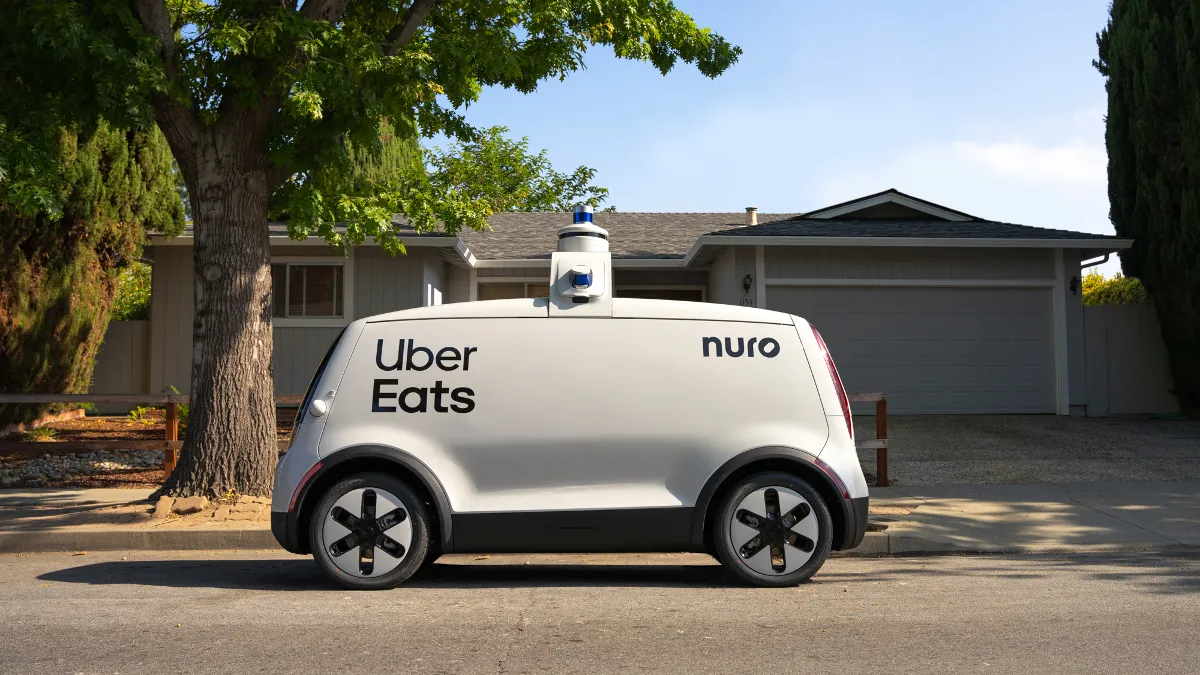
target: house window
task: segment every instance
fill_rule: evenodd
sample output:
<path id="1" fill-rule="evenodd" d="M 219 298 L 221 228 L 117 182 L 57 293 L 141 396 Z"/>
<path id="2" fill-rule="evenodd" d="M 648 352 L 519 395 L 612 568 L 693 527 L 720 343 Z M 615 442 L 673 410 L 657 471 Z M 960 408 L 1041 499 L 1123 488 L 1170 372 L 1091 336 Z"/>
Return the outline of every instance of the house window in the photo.
<path id="1" fill-rule="evenodd" d="M 272 316 L 279 318 L 339 318 L 343 316 L 345 300 L 344 267 L 343 263 L 275 263 L 271 265 L 273 289 Z"/>
<path id="2" fill-rule="evenodd" d="M 478 294 L 478 300 L 512 299 L 517 298 L 545 298 L 549 296 L 549 284 L 540 282 L 529 282 L 527 283 L 488 283 L 480 284 Z"/>

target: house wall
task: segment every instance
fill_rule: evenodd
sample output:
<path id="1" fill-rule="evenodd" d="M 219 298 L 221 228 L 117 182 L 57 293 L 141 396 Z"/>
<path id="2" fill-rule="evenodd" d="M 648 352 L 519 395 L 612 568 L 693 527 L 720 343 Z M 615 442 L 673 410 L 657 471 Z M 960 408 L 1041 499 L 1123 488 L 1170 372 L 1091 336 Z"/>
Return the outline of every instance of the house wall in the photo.
<path id="1" fill-rule="evenodd" d="M 755 251 L 754 247 L 730 247 L 718 255 L 712 265 L 709 273 L 708 300 L 715 303 L 751 306 L 758 306 L 757 291 L 758 285 L 757 280 Z M 744 291 L 744 278 L 748 273 L 754 277 L 749 292 Z"/>
<path id="2" fill-rule="evenodd" d="M 149 381 L 149 353 L 150 321 L 110 321 L 103 342 L 97 354 L 89 393 L 108 394 L 147 393 Z M 97 403 L 97 409 L 103 413 L 124 413 L 136 406 L 125 404 L 109 404 Z"/>
<path id="3" fill-rule="evenodd" d="M 613 270 L 614 284 L 618 289 L 623 286 L 695 286 L 708 287 L 709 277 L 708 272 L 704 270 L 697 270 L 671 269 L 663 270 L 618 268 Z"/>
<path id="4" fill-rule="evenodd" d="M 423 306 L 427 264 L 439 267 L 443 264 L 432 249 L 409 248 L 407 254 L 393 257 L 381 249 L 374 247 L 361 247 L 354 252 L 355 258 L 354 319 L 404 309 Z"/>
<path id="5" fill-rule="evenodd" d="M 444 303 L 466 302 L 470 300 L 470 270 L 454 265 L 446 264 L 445 269 L 445 292 L 442 299 Z"/>
<path id="6" fill-rule="evenodd" d="M 153 248 L 151 319 L 149 323 L 148 390 L 126 391 L 122 393 L 162 392 L 171 384 L 184 393 L 190 392 L 193 318 L 193 260 L 191 247 L 163 246 Z M 422 306 L 430 282 L 444 293 L 443 262 L 432 249 L 410 248 L 407 255 L 392 256 L 375 247 L 362 247 L 351 252 L 352 296 L 347 306 L 352 319 L 414 307 Z M 340 328 L 331 326 L 278 326 L 274 328 L 272 359 L 276 394 L 302 393 L 312 373 Z M 340 254 L 334 248 L 313 246 L 272 246 L 272 257 L 320 257 Z"/>

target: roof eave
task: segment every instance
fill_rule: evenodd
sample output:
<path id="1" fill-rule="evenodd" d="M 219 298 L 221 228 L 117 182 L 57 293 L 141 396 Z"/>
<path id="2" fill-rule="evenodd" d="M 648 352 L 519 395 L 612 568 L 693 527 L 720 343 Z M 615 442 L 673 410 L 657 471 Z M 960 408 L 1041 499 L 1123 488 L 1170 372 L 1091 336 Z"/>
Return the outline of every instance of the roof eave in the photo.
<path id="1" fill-rule="evenodd" d="M 734 246 L 815 246 L 902 247 L 973 248 L 1035 248 L 1052 249 L 1061 248 L 1112 251 L 1126 250 L 1132 246 L 1134 240 L 1114 238 L 971 238 L 949 237 L 870 237 L 780 236 L 766 235 L 748 236 L 711 234 L 700 236 L 684 258 L 684 265 L 690 265 L 700 254 L 705 247 Z"/>

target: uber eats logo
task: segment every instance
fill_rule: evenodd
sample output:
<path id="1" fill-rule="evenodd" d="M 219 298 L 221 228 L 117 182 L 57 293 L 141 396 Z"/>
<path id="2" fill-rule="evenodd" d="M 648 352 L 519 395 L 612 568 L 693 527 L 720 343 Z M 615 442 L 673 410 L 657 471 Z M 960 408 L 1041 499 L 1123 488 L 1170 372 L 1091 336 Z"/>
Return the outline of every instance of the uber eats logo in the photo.
<path id="1" fill-rule="evenodd" d="M 767 358 L 773 358 L 780 353 L 780 345 L 774 338 L 737 338 L 725 337 L 723 345 L 720 337 L 703 337 L 702 342 L 703 357 L 710 357 L 710 352 L 717 357 L 726 356 L 736 358 L 744 356 L 755 357 L 756 346 L 760 356 Z"/>
<path id="2" fill-rule="evenodd" d="M 467 387 L 449 388 L 438 378 L 431 387 L 411 386 L 398 391 L 399 379 L 374 379 L 372 396 L 372 412 L 397 412 L 397 407 L 407 413 L 423 413 L 432 410 L 438 413 L 454 412 L 459 413 L 470 413 L 475 407 L 473 390 Z M 417 346 L 413 340 L 400 339 L 394 353 L 389 347 L 392 342 L 381 339 L 377 342 L 376 359 L 377 367 L 384 371 L 411 371 L 422 372 L 434 367 L 446 372 L 469 371 L 471 356 L 479 350 L 474 347 L 457 348 L 445 347 L 435 351 L 429 348 Z"/>

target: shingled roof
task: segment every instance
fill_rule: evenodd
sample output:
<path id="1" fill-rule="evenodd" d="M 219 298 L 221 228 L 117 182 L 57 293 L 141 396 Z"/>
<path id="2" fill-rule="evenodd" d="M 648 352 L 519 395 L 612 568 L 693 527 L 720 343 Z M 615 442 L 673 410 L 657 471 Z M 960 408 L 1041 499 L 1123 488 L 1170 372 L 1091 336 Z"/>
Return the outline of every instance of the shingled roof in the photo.
<path id="1" fill-rule="evenodd" d="M 973 220 L 969 221 L 923 220 L 869 220 L 808 218 L 799 216 L 777 221 L 725 229 L 711 234 L 718 236 L 791 237 L 921 238 L 1055 240 L 1119 240 L 1115 236 L 1036 227 L 995 221 Z"/>
<path id="2" fill-rule="evenodd" d="M 745 226 L 745 213 L 613 213 L 599 212 L 594 215 L 594 224 L 609 231 L 613 258 L 682 259 L 699 236 Z M 488 221 L 492 231 L 479 232 L 467 231 L 461 236 L 477 259 L 548 259 L 557 246 L 557 231 L 572 222 L 571 213 L 501 213 L 493 215 Z M 759 221 L 781 220 L 797 214 L 758 214 Z"/>

